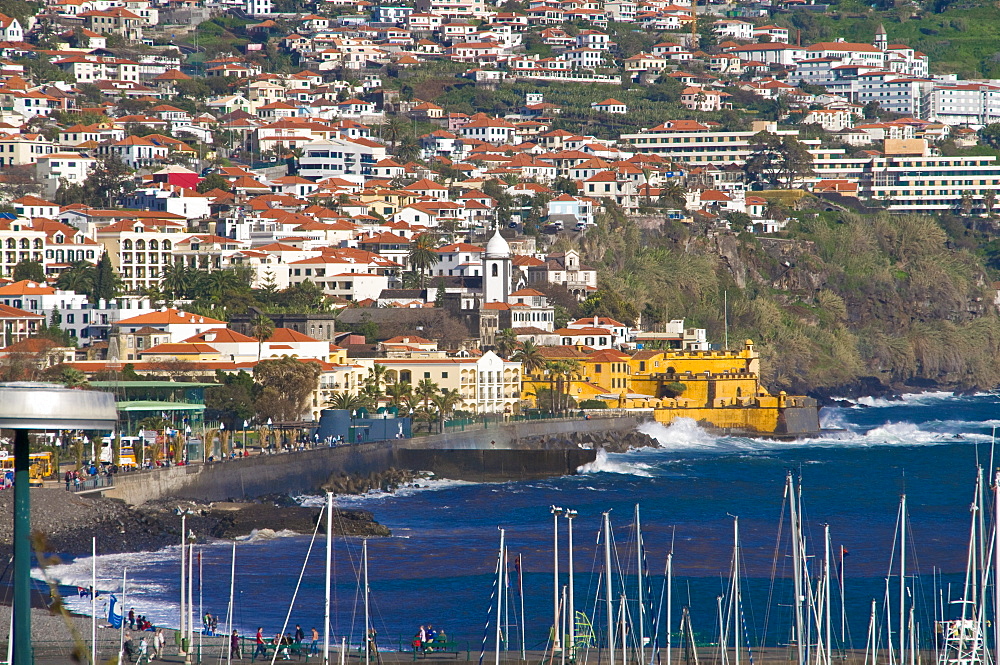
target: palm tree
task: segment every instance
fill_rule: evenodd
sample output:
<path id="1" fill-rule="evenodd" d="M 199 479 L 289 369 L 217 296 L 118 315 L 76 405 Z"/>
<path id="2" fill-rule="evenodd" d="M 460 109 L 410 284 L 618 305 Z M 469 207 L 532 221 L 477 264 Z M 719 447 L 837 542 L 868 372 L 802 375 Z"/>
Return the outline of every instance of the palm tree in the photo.
<path id="1" fill-rule="evenodd" d="M 88 294 L 92 291 L 96 274 L 96 265 L 85 261 L 76 261 L 60 274 L 56 282 L 56 287 L 61 290 L 67 290 L 82 294 Z"/>
<path id="2" fill-rule="evenodd" d="M 360 395 L 347 393 L 338 393 L 329 399 L 326 404 L 328 408 L 341 410 L 354 411 L 359 408 L 362 408 L 366 406 L 365 400 Z"/>
<path id="3" fill-rule="evenodd" d="M 366 392 L 373 398 L 374 404 L 377 408 L 378 402 L 383 394 L 383 385 L 387 383 L 387 379 L 386 374 L 387 370 L 386 366 L 376 363 L 369 371 L 368 375 L 365 380 L 365 384 Z"/>
<path id="4" fill-rule="evenodd" d="M 420 146 L 416 140 L 412 135 L 407 134 L 402 137 L 396 150 L 396 156 L 400 163 L 404 164 L 415 160 L 420 157 Z"/>
<path id="5" fill-rule="evenodd" d="M 258 362 L 260 361 L 262 353 L 262 348 L 263 342 L 270 338 L 274 331 L 275 327 L 274 322 L 269 318 L 262 314 L 258 314 L 252 321 L 252 336 L 258 340 L 259 349 L 258 350 Z"/>
<path id="6" fill-rule="evenodd" d="M 406 400 L 412 393 L 412 387 L 410 383 L 405 381 L 390 384 L 386 389 L 386 393 L 390 398 L 390 404 L 398 409 L 402 406 Z"/>
<path id="7" fill-rule="evenodd" d="M 569 399 L 573 378 L 579 374 L 581 367 L 579 361 L 571 359 L 553 361 L 547 364 L 550 374 L 555 382 L 555 391 L 552 396 L 554 409 L 561 411 L 567 409 L 569 404 Z"/>
<path id="8" fill-rule="evenodd" d="M 175 299 L 188 297 L 194 286 L 199 276 L 199 271 L 189 268 L 182 260 L 164 265 L 161 271 L 161 289 Z"/>
<path id="9" fill-rule="evenodd" d="M 495 337 L 495 345 L 498 355 L 505 359 L 509 359 L 513 353 L 517 350 L 518 344 L 517 336 L 514 330 L 510 328 L 505 328 L 497 333 Z"/>
<path id="10" fill-rule="evenodd" d="M 421 288 L 423 288 L 427 270 L 438 263 L 438 257 L 434 247 L 433 240 L 429 234 L 421 234 L 411 242 L 408 257 L 411 269 L 420 274 L 420 280 Z"/>
<path id="11" fill-rule="evenodd" d="M 436 395 L 432 398 L 435 405 L 438 411 L 439 432 L 444 432 L 444 423 L 447 418 L 462 401 L 461 393 L 456 389 L 442 389 L 440 393 Z"/>
<path id="12" fill-rule="evenodd" d="M 424 378 L 415 387 L 414 392 L 423 402 L 423 407 L 428 410 L 430 401 L 434 395 L 438 392 L 439 386 L 428 378 Z"/>
<path id="13" fill-rule="evenodd" d="M 513 360 L 522 363 L 522 373 L 530 375 L 534 374 L 542 369 L 546 367 L 546 360 L 542 354 L 539 347 L 532 341 L 529 340 L 522 343 L 520 347 L 512 357 Z"/>
<path id="14" fill-rule="evenodd" d="M 394 116 L 389 119 L 382 128 L 382 132 L 383 138 L 390 142 L 394 149 L 403 137 L 409 133 L 410 125 L 405 119 L 399 116 Z"/>

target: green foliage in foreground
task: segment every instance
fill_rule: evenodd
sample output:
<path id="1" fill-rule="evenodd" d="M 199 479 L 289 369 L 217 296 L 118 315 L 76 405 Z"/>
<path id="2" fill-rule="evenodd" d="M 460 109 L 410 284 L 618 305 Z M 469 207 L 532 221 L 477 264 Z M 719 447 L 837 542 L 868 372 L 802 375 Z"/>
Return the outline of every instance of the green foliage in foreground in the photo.
<path id="1" fill-rule="evenodd" d="M 599 266 L 600 291 L 583 310 L 635 320 L 641 314 L 645 326 L 684 316 L 688 325 L 707 328 L 712 342 L 724 341 L 724 299 L 728 297 L 730 346 L 753 338 L 763 355 L 766 384 L 773 389 L 834 393 L 838 388 L 863 382 L 898 385 L 935 383 L 962 389 L 992 387 L 1000 383 L 1000 325 L 985 269 L 972 243 L 956 242 L 935 218 L 924 216 L 824 214 L 800 223 L 792 222 L 787 240 L 777 242 L 748 235 L 709 237 L 677 225 L 650 232 L 621 217 L 607 216 L 581 241 L 587 262 Z"/>

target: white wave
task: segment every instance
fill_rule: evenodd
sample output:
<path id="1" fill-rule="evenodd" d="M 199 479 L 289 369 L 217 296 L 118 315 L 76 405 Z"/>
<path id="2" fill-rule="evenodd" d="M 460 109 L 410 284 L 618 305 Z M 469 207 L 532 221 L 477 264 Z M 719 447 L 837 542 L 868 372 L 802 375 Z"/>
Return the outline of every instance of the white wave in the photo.
<path id="1" fill-rule="evenodd" d="M 825 430 L 837 429 L 838 430 L 845 430 L 851 428 L 843 409 L 839 408 L 824 407 L 820 409 L 819 415 L 820 427 Z"/>
<path id="2" fill-rule="evenodd" d="M 280 538 L 299 536 L 304 535 L 294 531 L 286 529 L 282 529 L 277 531 L 267 528 L 253 529 L 249 535 L 233 538 L 237 541 L 250 543 L 263 542 L 274 540 Z"/>
<path id="3" fill-rule="evenodd" d="M 172 546 L 156 552 L 129 553 L 100 555 L 97 561 L 97 612 L 99 620 L 107 620 L 107 604 L 112 592 L 122 601 L 123 569 L 142 570 L 153 564 L 179 561 L 180 555 L 179 546 Z M 129 576 L 125 587 L 124 602 L 125 612 L 134 607 L 137 615 L 145 615 L 154 626 L 177 627 L 180 619 L 179 602 L 163 600 L 179 586 L 179 580 L 171 580 L 174 584 L 147 580 L 137 581 Z M 92 557 L 81 557 L 70 562 L 47 567 L 47 576 L 61 585 L 73 587 L 90 587 L 92 577 Z M 91 599 L 69 594 L 65 599 L 67 606 L 73 611 L 87 616 L 91 615 Z M 39 568 L 32 571 L 33 578 L 44 579 Z"/>
<path id="4" fill-rule="evenodd" d="M 680 450 L 693 450 L 714 449 L 718 447 L 719 439 L 700 427 L 694 419 L 688 418 L 676 418 L 667 427 L 656 421 L 645 422 L 639 425 L 638 431 L 655 439 L 661 449 Z"/>
<path id="5" fill-rule="evenodd" d="M 954 428 L 941 428 L 904 422 L 890 422 L 868 430 L 857 430 L 839 414 L 837 409 L 830 409 L 822 425 L 830 428 L 817 437 L 804 437 L 791 440 L 751 437 L 716 436 L 698 426 L 692 419 L 675 419 L 669 427 L 653 421 L 641 424 L 638 429 L 658 441 L 659 446 L 655 451 L 683 453 L 747 454 L 801 447 L 834 447 L 853 446 L 864 447 L 891 446 L 942 445 L 983 441 L 989 440 L 991 436 Z"/>
<path id="6" fill-rule="evenodd" d="M 908 393 L 889 398 L 866 396 L 855 398 L 834 398 L 840 401 L 844 401 L 858 406 L 871 407 L 891 407 L 927 403 L 954 397 L 954 393 L 949 391 L 929 391 L 918 393 Z"/>
<path id="7" fill-rule="evenodd" d="M 580 466 L 577 470 L 579 474 L 602 473 L 609 473 L 647 477 L 653 477 L 649 470 L 651 465 L 640 463 L 631 463 L 620 460 L 628 454 L 617 454 L 612 459 L 604 448 L 600 448 L 597 452 L 596 459 L 592 462 Z"/>
<path id="8" fill-rule="evenodd" d="M 374 489 L 362 494 L 356 495 L 340 494 L 335 496 L 335 503 L 339 506 L 353 505 L 396 498 L 406 498 L 421 492 L 432 491 L 442 491 L 477 484 L 469 481 L 447 479 L 423 478 L 401 486 L 390 492 Z M 326 500 L 325 496 L 304 495 L 295 498 L 301 505 L 318 507 L 324 505 Z"/>

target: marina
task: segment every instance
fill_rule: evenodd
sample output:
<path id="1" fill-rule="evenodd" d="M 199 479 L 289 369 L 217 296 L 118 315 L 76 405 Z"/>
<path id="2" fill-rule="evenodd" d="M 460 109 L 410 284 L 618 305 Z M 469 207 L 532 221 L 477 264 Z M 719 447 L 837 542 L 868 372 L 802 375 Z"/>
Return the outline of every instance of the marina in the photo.
<path id="1" fill-rule="evenodd" d="M 501 657 L 504 662 L 521 660 L 521 625 L 526 653 L 554 654 L 549 631 L 569 578 L 566 518 L 553 519 L 551 505 L 573 509 L 575 608 L 594 626 L 594 645 L 576 656 L 605 663 L 607 620 L 603 513 L 609 513 L 613 537 L 613 614 L 625 607 L 634 618 L 639 589 L 644 595 L 644 662 L 653 653 L 654 617 L 664 626 L 667 608 L 661 603 L 666 557 L 673 550 L 671 621 L 675 650 L 681 647 L 677 626 L 687 606 L 701 662 L 707 662 L 721 638 L 732 645 L 736 634 L 724 631 L 733 594 L 734 516 L 739 516 L 739 592 L 742 662 L 771 658 L 797 661 L 795 596 L 796 576 L 785 485 L 791 478 L 803 485 L 799 515 L 813 592 L 823 603 L 810 602 L 802 620 L 817 629 L 830 617 L 830 639 L 813 637 L 811 663 L 850 657 L 863 664 L 867 646 L 884 662 L 899 662 L 900 497 L 905 493 L 907 509 L 904 623 L 914 622 L 904 647 L 907 660 L 932 661 L 935 618 L 962 618 L 947 601 L 962 600 L 969 562 L 970 514 L 978 466 L 988 467 L 997 397 L 932 394 L 897 400 L 873 400 L 823 411 L 823 426 L 843 429 L 819 439 L 786 442 L 713 436 L 689 422 L 645 426 L 661 447 L 622 454 L 601 453 L 576 476 L 502 483 L 423 481 L 395 493 L 337 497 L 338 506 L 371 509 L 394 536 L 367 540 L 370 563 L 370 612 L 363 612 L 360 539 L 336 539 L 332 551 L 331 642 L 360 645 L 368 615 L 386 654 L 407 650 L 420 625 L 443 627 L 460 648 L 459 658 L 494 658 L 499 526 L 504 528 L 507 556 Z M 246 637 L 263 624 L 267 635 L 279 631 L 286 616 L 306 629 L 323 626 L 324 564 L 322 529 L 306 565 L 309 536 L 260 533 L 238 544 L 232 624 Z M 157 552 L 99 556 L 99 577 L 116 580 L 126 566 L 134 584 L 130 602 L 157 625 L 178 625 L 179 548 Z M 226 617 L 230 585 L 231 544 L 209 542 L 195 546 L 202 570 L 193 595 L 208 611 Z M 72 589 L 91 575 L 88 557 L 50 568 L 49 573 Z M 645 584 L 636 586 L 635 504 L 641 505 Z M 976 542 L 992 548 L 992 489 L 982 494 L 984 522 Z M 823 574 L 825 525 L 831 532 L 829 554 L 837 573 L 827 588 Z M 553 583 L 553 521 L 560 532 L 558 588 Z M 632 618 L 626 652 L 638 661 L 637 623 Z M 975 576 L 992 602 L 992 576 L 979 568 Z M 68 598 L 69 607 L 85 611 L 90 604 Z M 290 614 L 288 609 L 301 571 L 303 579 Z M 876 601 L 875 631 L 871 633 L 872 600 Z M 727 662 L 736 663 L 736 649 L 731 647 Z"/>

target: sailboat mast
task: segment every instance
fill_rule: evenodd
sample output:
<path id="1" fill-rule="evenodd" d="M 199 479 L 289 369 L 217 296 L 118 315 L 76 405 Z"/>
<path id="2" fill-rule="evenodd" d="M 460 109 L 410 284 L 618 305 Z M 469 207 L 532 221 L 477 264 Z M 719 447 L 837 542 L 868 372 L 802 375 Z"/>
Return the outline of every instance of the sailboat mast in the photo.
<path id="1" fill-rule="evenodd" d="M 899 609 L 899 621 L 898 625 L 899 635 L 899 664 L 903 665 L 906 661 L 906 629 L 906 609 L 905 605 L 906 591 L 906 524 L 907 520 L 906 497 L 904 493 L 901 497 L 900 518 L 900 566 L 899 570 L 900 580 Z"/>
<path id="2" fill-rule="evenodd" d="M 995 656 L 994 663 L 1000 663 L 1000 583 L 1000 536 L 1000 472 L 995 472 L 994 489 L 994 587 L 994 614 L 993 619 Z"/>
<path id="3" fill-rule="evenodd" d="M 503 604 L 504 587 L 503 586 L 503 564 L 505 548 L 505 530 L 500 528 L 500 546 L 499 550 L 497 571 L 498 575 L 497 586 L 497 608 L 495 639 L 495 665 L 499 665 L 500 661 L 501 643 L 501 615 Z M 555 629 L 558 630 L 558 625 Z"/>
<path id="4" fill-rule="evenodd" d="M 733 594 L 733 617 L 734 647 L 734 665 L 740 665 L 741 635 L 741 625 L 740 618 L 741 612 L 740 585 L 739 581 L 740 569 L 739 522 L 738 516 L 734 516 L 734 539 L 733 562 L 733 578 L 732 582 Z"/>
<path id="5" fill-rule="evenodd" d="M 96 572 L 97 566 L 97 562 L 96 537 L 92 537 L 92 573 L 91 596 L 91 611 L 92 615 L 91 628 L 92 647 L 91 650 L 91 665 L 97 665 L 97 631 L 96 608 L 96 592 L 97 576 Z"/>
<path id="6" fill-rule="evenodd" d="M 558 520 L 563 511 L 563 508 L 552 505 L 551 510 L 553 517 L 553 651 L 561 648 L 559 612 L 559 559 L 558 536 Z"/>
<path id="7" fill-rule="evenodd" d="M 875 665 L 876 661 L 877 648 L 876 641 L 876 617 L 877 607 L 876 600 L 872 598 L 871 607 L 871 612 L 866 647 L 865 661 L 864 665 Z"/>
<path id="8" fill-rule="evenodd" d="M 637 600 L 638 610 L 637 614 L 639 661 L 640 665 L 644 662 L 645 651 L 644 646 L 644 624 L 643 589 L 643 544 L 640 517 L 640 506 L 636 503 L 635 508 L 636 540 L 637 564 Z"/>
<path id="9" fill-rule="evenodd" d="M 573 520 L 577 515 L 577 511 L 572 509 L 567 509 L 565 513 L 568 525 L 568 606 L 567 610 L 568 624 L 568 634 L 570 654 L 571 660 L 575 660 L 575 648 L 576 642 L 575 623 L 576 619 L 575 610 L 574 579 Z"/>
<path id="10" fill-rule="evenodd" d="M 671 637 L 672 625 L 672 561 L 673 551 L 671 550 L 667 556 L 666 574 L 667 596 L 666 621 L 667 632 L 666 633 L 666 665 L 672 665 L 672 641 Z"/>
<path id="11" fill-rule="evenodd" d="M 370 659 L 371 651 L 374 646 L 371 639 L 370 611 L 369 598 L 369 579 L 367 538 L 363 542 L 363 573 L 364 595 L 365 625 L 365 661 L 366 665 L 370 665 Z"/>
<path id="12" fill-rule="evenodd" d="M 121 618 L 120 627 L 120 636 L 119 655 L 118 662 L 123 662 L 124 658 L 124 636 L 126 621 L 126 611 L 125 613 L 126 602 L 127 567 L 123 568 L 122 587 L 122 595 L 121 608 L 119 614 Z"/>
<path id="13" fill-rule="evenodd" d="M 325 608 L 323 665 L 329 665 L 331 613 L 332 544 L 332 536 L 333 492 L 327 492 L 327 503 L 326 508 L 327 512 L 326 535 L 325 582 Z"/>
<path id="14" fill-rule="evenodd" d="M 825 527 L 825 564 L 824 587 L 824 611 L 825 647 L 826 661 L 828 665 L 832 662 L 832 640 L 831 617 L 831 549 L 830 528 L 828 523 Z"/>
<path id="15" fill-rule="evenodd" d="M 608 637 L 607 641 L 609 650 L 609 665 L 615 665 L 615 638 L 612 596 L 611 539 L 611 533 L 609 513 L 605 512 L 603 516 L 604 544 L 605 572 L 606 600 L 607 625 Z"/>
<path id="16" fill-rule="evenodd" d="M 226 625 L 231 636 L 233 632 L 234 598 L 236 563 L 236 544 L 234 540 L 232 545 L 231 576 L 228 616 Z M 231 646 L 228 650 L 227 665 L 231 665 L 232 659 L 232 650 Z"/>
<path id="17" fill-rule="evenodd" d="M 789 499 L 792 547 L 794 599 L 796 646 L 798 654 L 798 665 L 805 665 L 805 648 L 804 625 L 802 605 L 803 593 L 802 586 L 801 545 L 798 518 L 798 510 L 793 478 L 790 472 L 786 478 L 786 494 Z"/>

